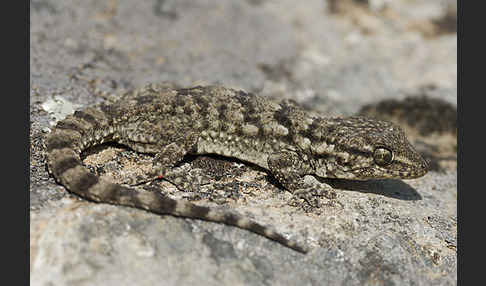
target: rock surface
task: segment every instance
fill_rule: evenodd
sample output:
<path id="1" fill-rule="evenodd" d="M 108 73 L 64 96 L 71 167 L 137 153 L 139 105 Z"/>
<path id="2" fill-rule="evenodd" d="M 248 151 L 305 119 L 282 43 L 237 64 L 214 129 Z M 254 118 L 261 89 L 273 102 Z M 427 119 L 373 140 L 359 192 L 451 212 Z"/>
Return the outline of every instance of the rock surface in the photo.
<path id="1" fill-rule="evenodd" d="M 65 191 L 46 172 L 42 139 L 53 123 L 75 109 L 103 101 L 112 101 L 120 92 L 152 82 L 168 81 L 177 85 L 218 84 L 247 90 L 277 99 L 292 99 L 309 108 L 330 115 L 350 115 L 381 101 L 406 102 L 409 96 L 427 96 L 455 107 L 457 88 L 455 1 L 393 1 L 309 0 L 303 5 L 291 0 L 204 1 L 174 0 L 140 1 L 31 1 L 30 63 L 31 111 L 30 262 L 31 285 L 293 285 L 361 285 L 365 284 L 408 285 L 455 285 L 457 277 L 457 180 L 454 129 L 445 140 L 429 139 L 407 127 L 412 140 L 428 159 L 438 163 L 425 177 L 409 181 L 383 180 L 364 182 L 331 182 L 338 190 L 337 202 L 316 210 L 304 210 L 288 205 L 290 194 L 279 188 L 262 170 L 235 161 L 212 157 L 198 157 L 186 163 L 188 168 L 201 169 L 215 179 L 201 190 L 197 203 L 233 209 L 309 245 L 313 250 L 307 255 L 302 255 L 249 232 L 213 223 L 156 215 L 138 210 L 83 201 Z M 116 180 L 144 169 L 151 159 L 118 146 L 103 146 L 86 154 L 85 163 L 92 171 Z M 151 186 L 178 198 L 189 196 L 162 181 Z"/>

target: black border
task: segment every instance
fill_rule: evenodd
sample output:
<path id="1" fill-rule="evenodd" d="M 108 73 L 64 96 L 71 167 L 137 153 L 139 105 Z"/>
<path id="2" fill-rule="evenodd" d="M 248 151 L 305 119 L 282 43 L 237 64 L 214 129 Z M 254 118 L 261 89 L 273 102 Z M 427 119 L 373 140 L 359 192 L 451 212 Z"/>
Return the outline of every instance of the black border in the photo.
<path id="1" fill-rule="evenodd" d="M 15 139 L 10 142 L 12 149 L 3 150 L 16 150 L 5 152 L 6 156 L 12 157 L 4 166 L 14 163 L 17 174 L 27 174 L 25 179 L 13 177 L 8 179 L 16 183 L 2 193 L 12 195 L 12 202 L 5 200 L 8 209 L 16 210 L 9 213 L 5 218 L 17 217 L 11 221 L 12 227 L 9 226 L 3 229 L 5 234 L 15 231 L 21 233 L 22 238 L 6 235 L 15 241 L 8 244 L 8 250 L 12 253 L 9 257 L 15 265 L 10 265 L 4 269 L 21 270 L 19 271 L 2 271 L 3 275 L 12 276 L 3 278 L 7 281 L 15 281 L 15 284 L 30 285 L 30 159 L 30 1 L 14 1 L 15 4 L 4 10 L 17 20 L 3 26 L 9 31 L 4 33 L 8 39 L 3 43 L 21 43 L 20 47 L 13 52 L 13 56 L 5 55 L 4 59 L 9 62 L 5 67 L 19 67 L 19 72 L 14 76 L 7 73 L 5 82 L 12 85 L 11 92 L 6 95 L 6 104 L 12 97 L 16 105 L 9 114 L 21 115 L 21 121 L 26 122 L 23 129 L 20 123 L 14 123 L 12 119 L 4 121 L 4 125 L 12 125 L 12 132 L 6 133 L 6 137 L 10 137 L 10 134 L 15 134 Z M 17 13 L 10 11 L 12 6 L 18 9 Z M 22 77 L 22 67 L 25 67 L 25 72 Z M 16 76 L 19 79 L 12 80 Z"/>
<path id="2" fill-rule="evenodd" d="M 463 95 L 462 75 L 463 66 L 462 55 L 463 35 L 464 37 L 463 28 L 463 1 L 458 0 L 457 3 L 457 130 L 457 184 L 457 249 L 457 279 L 458 285 L 465 284 L 465 275 L 463 275 L 463 264 L 464 260 L 462 256 L 463 250 L 462 236 L 463 222 L 461 213 L 463 209 L 463 200 L 461 197 L 463 188 L 461 185 L 463 182 L 463 144 L 464 125 L 463 120 Z"/>
<path id="3" fill-rule="evenodd" d="M 457 279 L 458 285 L 472 285 L 481 278 L 472 274 L 482 273 L 483 263 L 466 263 L 467 256 L 472 256 L 467 254 L 466 245 L 466 233 L 467 224 L 472 225 L 475 221 L 474 217 L 482 218 L 484 216 L 481 210 L 485 208 L 480 205 L 485 201 L 477 197 L 481 192 L 484 187 L 480 185 L 465 187 L 469 183 L 465 178 L 465 143 L 464 139 L 465 129 L 469 129 L 472 135 L 477 134 L 475 139 L 469 140 L 467 144 L 468 148 L 468 154 L 473 154 L 472 158 L 479 160 L 484 160 L 484 155 L 479 146 L 472 146 L 474 143 L 484 145 L 479 142 L 485 139 L 478 138 L 482 132 L 477 132 L 485 129 L 483 116 L 475 117 L 475 119 L 468 124 L 483 123 L 478 126 L 470 126 L 465 122 L 466 116 L 465 105 L 467 105 L 467 99 L 475 95 L 482 96 L 481 88 L 473 86 L 471 81 L 472 77 L 483 77 L 482 72 L 469 71 L 465 85 L 464 82 L 464 67 L 471 59 L 475 51 L 471 51 L 471 47 L 484 51 L 482 44 L 481 46 L 482 25 L 476 21 L 481 18 L 484 10 L 479 7 L 470 10 L 466 19 L 463 1 L 457 1 L 457 105 L 458 114 L 457 119 L 458 130 L 457 161 Z M 484 168 L 472 166 L 468 168 L 469 172 L 467 174 L 469 179 L 484 177 Z M 467 238 L 483 236 L 482 226 L 485 223 L 480 218 L 472 228 L 477 231 L 476 235 L 472 234 Z M 467 46 L 465 41 L 464 26 L 467 19 L 469 23 L 470 46 L 467 52 L 464 50 Z M 475 248 L 469 239 L 467 243 L 470 250 Z M 478 103 L 476 108 L 483 108 L 484 104 Z M 468 1 L 469 5 L 479 3 L 475 1 Z M 476 11 L 478 17 L 471 15 L 472 11 Z M 478 150 L 478 156 L 474 156 L 474 149 Z M 476 238 L 477 246 L 481 244 L 480 240 Z M 478 33 L 474 33 L 474 29 L 478 29 Z M 474 213 L 467 216 L 468 211 Z M 476 201 L 477 206 L 471 205 Z M 470 105 L 467 110 L 471 110 Z M 470 111 L 466 112 L 469 116 Z M 473 39 L 479 37 L 476 41 Z M 474 166 L 480 166 L 475 163 Z"/>
<path id="4" fill-rule="evenodd" d="M 1 192 L 2 211 L 0 215 L 2 219 L 2 247 L 4 251 L 4 264 L 2 274 L 2 280 L 8 284 L 29 285 L 30 275 L 30 208 L 30 138 L 29 134 L 30 128 L 30 32 L 30 3 L 26 1 L 13 1 L 4 6 L 2 18 L 2 49 L 4 50 L 2 60 L 3 74 L 1 82 L 2 86 L 2 104 L 3 110 L 1 118 L 2 134 L 1 138 L 2 146 L 2 157 L 1 161 L 3 168 L 2 178 L 4 183 Z"/>
<path id="5" fill-rule="evenodd" d="M 457 3 L 457 127 L 457 144 L 458 142 L 457 149 L 457 281 L 458 285 L 468 285 L 477 280 L 475 278 L 465 274 L 466 268 L 464 262 L 465 262 L 464 251 L 464 222 L 465 224 L 464 213 L 466 204 L 464 200 L 466 196 L 464 196 L 465 187 L 464 170 L 464 155 L 463 151 L 464 145 L 464 129 L 466 124 L 464 122 L 465 117 L 464 106 L 464 93 L 463 76 L 464 52 L 463 48 L 464 42 L 464 12 L 463 1 L 458 0 Z M 470 283 L 467 283 L 468 279 Z M 471 4 L 472 2 L 467 3 Z"/>

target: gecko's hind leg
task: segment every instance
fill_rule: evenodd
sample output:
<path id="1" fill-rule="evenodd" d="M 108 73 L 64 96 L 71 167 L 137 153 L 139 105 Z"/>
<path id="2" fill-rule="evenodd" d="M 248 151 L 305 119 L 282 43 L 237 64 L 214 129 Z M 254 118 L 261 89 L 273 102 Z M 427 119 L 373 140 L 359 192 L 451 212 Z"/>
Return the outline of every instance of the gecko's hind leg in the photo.
<path id="1" fill-rule="evenodd" d="M 179 169 L 175 167 L 178 163 L 182 161 L 188 150 L 184 148 L 181 145 L 174 142 L 165 146 L 161 147 L 159 151 L 156 153 L 152 163 L 153 163 L 152 169 L 148 172 L 142 175 L 140 175 L 134 178 L 129 178 L 125 183 L 131 186 L 135 186 L 150 182 L 159 179 L 166 179 L 177 174 L 176 170 Z"/>
<path id="2" fill-rule="evenodd" d="M 169 144 L 159 148 L 160 149 L 155 155 L 153 162 L 153 166 L 151 171 L 141 176 L 128 180 L 126 183 L 132 186 L 139 185 L 157 180 L 164 180 L 176 186 L 179 190 L 190 193 L 198 193 L 201 185 L 208 180 L 200 169 L 189 169 L 187 165 L 178 166 L 179 163 L 182 162 L 185 156 L 192 153 L 197 143 L 197 135 L 193 133 L 189 133 Z"/>

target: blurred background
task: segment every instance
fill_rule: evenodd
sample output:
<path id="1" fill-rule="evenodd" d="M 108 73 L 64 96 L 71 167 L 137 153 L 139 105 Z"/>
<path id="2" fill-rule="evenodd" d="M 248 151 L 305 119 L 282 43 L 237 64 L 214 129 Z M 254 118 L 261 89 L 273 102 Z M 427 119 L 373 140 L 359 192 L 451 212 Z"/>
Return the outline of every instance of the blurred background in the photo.
<path id="1" fill-rule="evenodd" d="M 137 87 L 149 82 L 169 81 L 185 87 L 200 84 L 222 84 L 265 95 L 289 97 L 323 111 L 338 114 L 349 114 L 357 111 L 359 106 L 370 101 L 399 96 L 403 92 L 413 93 L 425 86 L 440 89 L 441 97 L 455 103 L 457 84 L 456 2 L 449 0 L 414 1 L 364 0 L 311 0 L 300 3 L 290 0 L 247 0 L 241 1 L 185 0 L 127 1 L 38 1 L 31 1 L 31 75 L 32 99 L 36 99 L 35 94 L 63 93 L 69 89 L 72 102 L 84 104 L 95 99 L 93 92 L 110 92 Z"/>

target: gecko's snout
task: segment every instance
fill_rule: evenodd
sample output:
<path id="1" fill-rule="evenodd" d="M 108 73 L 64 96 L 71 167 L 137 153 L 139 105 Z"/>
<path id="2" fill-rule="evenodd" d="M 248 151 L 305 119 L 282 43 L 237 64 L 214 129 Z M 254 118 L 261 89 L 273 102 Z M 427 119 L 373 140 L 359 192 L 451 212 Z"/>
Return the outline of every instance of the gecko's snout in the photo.
<path id="1" fill-rule="evenodd" d="M 429 165 L 426 159 L 422 157 L 421 156 L 421 161 L 419 165 L 418 177 L 424 176 L 429 170 Z"/>
<path id="2" fill-rule="evenodd" d="M 416 157 L 414 161 L 415 163 L 411 172 L 410 172 L 403 178 L 408 179 L 412 179 L 421 177 L 425 175 L 429 170 L 429 164 L 425 158 L 420 155 L 421 154 L 416 153 Z"/>

